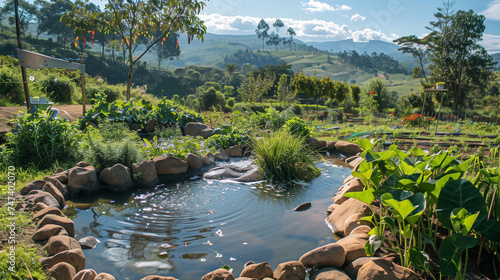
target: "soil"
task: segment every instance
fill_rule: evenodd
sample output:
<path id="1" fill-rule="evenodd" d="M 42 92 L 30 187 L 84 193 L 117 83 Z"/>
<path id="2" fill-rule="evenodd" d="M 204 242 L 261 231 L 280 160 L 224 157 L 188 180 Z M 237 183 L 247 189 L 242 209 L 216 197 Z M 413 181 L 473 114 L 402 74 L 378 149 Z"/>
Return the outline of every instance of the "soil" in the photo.
<path id="1" fill-rule="evenodd" d="M 0 137 L 4 138 L 3 137 L 6 133 L 10 131 L 12 127 L 9 125 L 9 121 L 15 117 L 13 116 L 17 114 L 21 111 L 25 111 L 27 107 L 23 106 L 14 106 L 12 107 L 0 107 Z M 54 108 L 59 109 L 59 115 L 64 118 L 68 118 L 69 121 L 72 122 L 83 116 L 82 105 L 54 105 L 53 109 Z M 87 109 L 91 107 L 88 104 Z"/>

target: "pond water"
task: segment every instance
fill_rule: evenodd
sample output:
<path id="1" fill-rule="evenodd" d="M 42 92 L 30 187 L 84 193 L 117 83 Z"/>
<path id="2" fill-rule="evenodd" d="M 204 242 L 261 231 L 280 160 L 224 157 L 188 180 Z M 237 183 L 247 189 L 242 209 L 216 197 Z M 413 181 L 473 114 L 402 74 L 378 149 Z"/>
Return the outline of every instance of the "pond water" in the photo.
<path id="1" fill-rule="evenodd" d="M 148 275 L 172 276 L 183 280 L 200 279 L 203 275 L 224 265 L 229 265 L 234 269 L 233 274 L 237 277 L 247 261 L 263 262 L 268 261 L 274 270 L 280 262 L 298 260 L 302 254 L 318 246 L 336 241 L 325 223 L 325 211 L 332 202 L 333 196 L 351 171 L 332 158 L 316 165 L 323 170 L 321 176 L 306 184 L 295 184 L 283 188 L 270 186 L 263 183 L 247 184 L 219 181 L 208 181 L 192 174 L 173 183 L 165 183 L 154 188 L 141 189 L 119 194 L 102 194 L 97 197 L 85 197 L 85 202 L 75 200 L 68 202 L 69 208 L 65 213 L 74 219 L 77 239 L 92 235 L 101 241 L 95 249 L 84 251 L 86 258 L 86 268 L 114 275 L 117 279 L 138 280 Z M 298 212 L 292 210 L 295 206 L 311 200 L 312 206 L 309 210 Z"/>

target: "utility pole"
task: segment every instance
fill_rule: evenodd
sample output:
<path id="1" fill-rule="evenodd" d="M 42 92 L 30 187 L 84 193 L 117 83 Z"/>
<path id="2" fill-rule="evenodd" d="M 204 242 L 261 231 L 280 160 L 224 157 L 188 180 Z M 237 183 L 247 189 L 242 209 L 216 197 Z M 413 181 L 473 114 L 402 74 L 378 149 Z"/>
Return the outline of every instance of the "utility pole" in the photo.
<path id="1" fill-rule="evenodd" d="M 28 113 L 30 109 L 30 103 L 29 90 L 27 82 L 27 76 L 25 67 L 21 65 L 22 78 L 23 82 L 25 96 L 27 109 Z M 18 0 L 14 0 L 15 8 L 15 15 L 16 31 L 17 39 L 18 49 L 22 49 L 22 45 L 20 36 L 19 15 L 18 9 L 19 5 Z"/>

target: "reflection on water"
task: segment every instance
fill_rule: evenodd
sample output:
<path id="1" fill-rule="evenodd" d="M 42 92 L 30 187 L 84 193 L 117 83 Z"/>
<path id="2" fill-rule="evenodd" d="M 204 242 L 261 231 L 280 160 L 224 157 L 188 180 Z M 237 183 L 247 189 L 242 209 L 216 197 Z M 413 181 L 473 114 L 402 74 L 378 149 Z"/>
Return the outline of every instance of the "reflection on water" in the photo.
<path id="1" fill-rule="evenodd" d="M 351 170 L 329 162 L 317 164 L 323 170 L 322 175 L 308 184 L 294 184 L 287 186 L 273 186 L 265 183 L 253 184 L 242 184 L 231 182 L 209 181 L 198 178 L 187 179 L 181 182 L 166 182 L 161 186 L 118 194 L 103 194 L 80 201 L 69 202 L 66 214 L 74 218 L 77 238 L 91 235 L 102 241 L 95 249 L 85 251 L 87 261 L 86 268 L 113 274 L 118 279 L 139 279 L 151 274 L 171 276 L 181 279 L 200 279 L 205 273 L 225 265 L 233 266 L 235 275 L 239 275 L 244 263 L 250 260 L 257 262 L 268 261 L 274 269 L 281 262 L 298 259 L 304 252 L 334 240 L 324 222 L 326 208 L 332 203 L 332 197 Z M 291 211 L 296 205 L 312 200 L 312 208 L 302 212 Z"/>

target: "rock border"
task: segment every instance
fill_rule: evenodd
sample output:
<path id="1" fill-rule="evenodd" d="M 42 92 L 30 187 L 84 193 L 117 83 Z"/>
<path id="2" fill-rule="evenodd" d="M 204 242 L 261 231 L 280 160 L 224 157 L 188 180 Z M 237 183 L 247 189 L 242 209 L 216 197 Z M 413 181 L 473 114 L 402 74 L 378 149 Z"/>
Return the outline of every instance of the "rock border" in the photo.
<path id="1" fill-rule="evenodd" d="M 66 207 L 65 199 L 72 195 L 97 192 L 104 188 L 117 192 L 136 187 L 153 186 L 158 183 L 158 175 L 173 175 L 186 173 L 190 169 L 198 169 L 202 166 L 215 165 L 215 160 L 226 161 L 231 157 L 241 157 L 243 154 L 239 146 L 233 146 L 225 150 L 219 150 L 215 156 L 209 153 L 200 158 L 192 154 L 185 160 L 169 156 L 162 156 L 149 160 L 134 164 L 131 172 L 128 167 L 119 164 L 106 168 L 97 176 L 95 169 L 84 162 L 80 162 L 74 167 L 67 170 L 61 170 L 41 180 L 32 181 L 22 188 L 20 192 L 24 196 L 26 203 L 18 203 L 16 210 L 34 212 L 33 221 L 37 223 L 37 229 L 31 238 L 36 242 L 42 242 L 49 256 L 39 260 L 47 270 L 47 274 L 60 280 L 105 279 L 117 279 L 108 273 L 98 273 L 91 269 L 85 269 L 85 257 L 82 250 L 93 248 L 99 241 L 92 237 L 84 237 L 78 241 L 75 239 L 74 222 L 60 211 Z M 246 265 L 237 279 L 306 279 L 306 268 L 310 273 L 310 279 L 325 279 L 330 276 L 339 279 L 356 279 L 358 271 L 370 275 L 371 270 L 382 274 L 384 265 L 393 271 L 399 271 L 411 279 L 420 279 L 415 273 L 386 260 L 366 257 L 364 246 L 371 228 L 359 219 L 370 214 L 368 205 L 353 199 L 347 199 L 342 195 L 347 192 L 363 190 L 363 185 L 359 179 L 349 176 L 334 197 L 334 203 L 328 207 L 326 221 L 333 233 L 344 237 L 336 242 L 319 247 L 303 254 L 299 260 L 282 263 L 273 271 L 267 262 Z M 359 156 L 362 151 L 359 145 L 343 141 L 325 141 L 309 138 L 308 143 L 317 150 L 338 151 L 344 155 L 357 154 L 346 159 L 345 163 L 355 170 L 363 159 Z M 201 280 L 222 279 L 235 279 L 231 272 L 220 268 L 203 276 Z M 140 280 L 177 280 L 172 277 L 150 275 Z M 372 279 L 364 275 L 362 279 Z"/>

